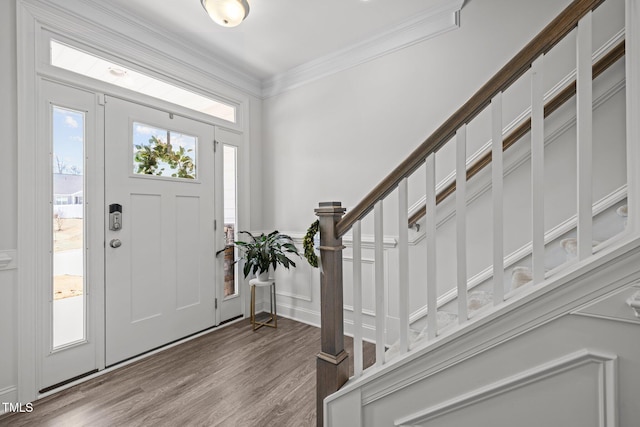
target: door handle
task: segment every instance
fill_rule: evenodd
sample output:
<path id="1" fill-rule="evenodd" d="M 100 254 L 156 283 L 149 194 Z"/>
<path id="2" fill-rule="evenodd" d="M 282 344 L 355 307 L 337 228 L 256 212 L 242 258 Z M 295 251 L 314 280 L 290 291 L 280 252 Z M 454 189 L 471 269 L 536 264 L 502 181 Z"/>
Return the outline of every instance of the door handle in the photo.
<path id="1" fill-rule="evenodd" d="M 122 242 L 118 239 L 112 239 L 109 244 L 111 248 L 119 248 L 122 244 Z"/>

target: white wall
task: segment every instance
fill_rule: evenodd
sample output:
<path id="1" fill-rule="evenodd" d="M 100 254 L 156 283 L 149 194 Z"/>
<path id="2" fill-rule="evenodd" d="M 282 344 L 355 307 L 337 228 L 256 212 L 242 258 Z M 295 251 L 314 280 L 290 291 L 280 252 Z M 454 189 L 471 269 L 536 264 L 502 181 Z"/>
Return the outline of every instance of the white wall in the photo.
<path id="1" fill-rule="evenodd" d="M 315 218 L 313 211 L 321 201 L 340 201 L 348 209 L 352 207 L 550 21 L 571 2 L 547 0 L 538 2 L 497 0 L 470 0 L 462 8 L 460 28 L 434 38 L 264 100 L 263 230 L 278 229 L 301 235 Z M 318 275 L 301 260 L 302 268 L 280 275 L 278 285 L 283 297 L 279 301 L 285 313 L 314 323 L 319 320 Z M 548 91 L 575 67 L 575 34 L 572 34 L 545 58 L 544 86 Z M 624 26 L 622 0 L 609 0 L 595 12 L 593 48 L 600 47 Z M 608 125 L 616 126 L 614 150 L 610 151 L 606 140 L 598 148 L 616 157 L 613 164 L 620 163 L 624 141 L 624 121 L 620 121 L 624 95 L 615 99 L 599 116 L 610 119 L 598 132 L 608 133 Z M 508 123 L 529 106 L 529 82 L 525 77 L 504 94 L 504 125 Z M 559 201 L 565 202 L 562 212 L 548 209 L 547 229 L 564 220 L 571 210 L 572 197 L 567 197 L 573 190 L 570 186 L 558 186 L 557 193 L 547 196 L 550 207 Z M 490 139 L 489 115 L 483 113 L 469 125 L 468 149 L 469 155 Z M 385 235 L 391 238 L 398 233 L 393 193 L 385 205 Z M 456 249 L 451 238 L 453 219 L 442 226 L 439 251 L 444 259 Z M 453 170 L 453 153 L 447 148 L 438 153 L 437 177 L 442 179 Z M 598 175 L 607 178 L 593 201 L 620 185 L 624 179 L 624 169 L 614 176 L 600 170 Z M 521 197 L 524 202 L 505 206 L 508 214 L 526 211 L 529 195 L 506 182 L 506 191 Z M 409 181 L 411 205 L 424 194 L 423 174 L 417 173 Z M 562 152 L 570 170 L 575 168 L 575 156 L 566 144 L 554 144 L 553 150 Z M 395 281 L 393 270 L 397 256 L 389 246 L 385 263 L 389 284 Z M 480 218 L 487 218 L 488 196 L 469 208 Z M 510 179 L 526 185 L 528 166 L 525 162 Z M 471 275 L 486 267 L 486 257 L 469 260 Z M 505 243 L 509 253 L 522 245 L 525 232 Z M 450 286 L 452 272 L 444 268 L 439 272 L 439 283 L 446 287 Z M 551 189 L 553 180 L 562 176 L 561 163 L 551 160 L 555 172 L 548 178 Z M 522 214 L 519 222 L 512 215 L 506 220 L 515 229 L 526 223 L 528 214 Z M 469 226 L 477 247 L 485 236 L 475 231 L 491 231 Z M 364 221 L 364 234 L 372 234 L 372 219 Z M 576 132 L 569 129 L 560 139 L 570 142 Z M 365 261 L 365 284 L 373 263 Z M 570 120 L 570 113 L 565 113 L 563 121 Z M 558 125 L 551 120 L 549 126 Z"/>
<path id="2" fill-rule="evenodd" d="M 521 48 L 569 2 L 548 0 L 538 2 L 495 0 L 481 1 L 473 0 L 466 3 L 461 12 L 461 28 L 268 99 L 264 101 L 265 146 L 265 226 L 294 230 L 304 230 L 313 219 L 313 211 L 319 201 L 338 200 L 348 207 L 353 206 L 467 99 Z M 551 87 L 565 72 L 561 70 L 550 73 L 545 73 L 546 87 Z M 506 110 L 517 114 L 524 110 L 527 103 L 521 100 L 517 106 L 505 105 Z M 608 38 L 597 27 L 593 45 L 598 46 Z M 622 28 L 622 17 L 615 14 L 615 27 Z M 620 0 L 609 0 L 608 4 L 621 4 Z M 562 67 L 568 71 L 572 61 Z"/>
<path id="3" fill-rule="evenodd" d="M 16 114 L 16 17 L 15 2 L 3 0 L 0 4 L 0 55 L 3 59 L 0 64 L 0 127 L 4 130 L 0 142 L 0 251 L 17 248 L 17 137 Z M 16 269 L 0 271 L 0 402 L 11 402 L 15 400 L 15 386 L 17 382 L 17 373 L 16 346 L 17 338 L 16 329 L 17 325 L 15 308 L 17 304 Z"/>

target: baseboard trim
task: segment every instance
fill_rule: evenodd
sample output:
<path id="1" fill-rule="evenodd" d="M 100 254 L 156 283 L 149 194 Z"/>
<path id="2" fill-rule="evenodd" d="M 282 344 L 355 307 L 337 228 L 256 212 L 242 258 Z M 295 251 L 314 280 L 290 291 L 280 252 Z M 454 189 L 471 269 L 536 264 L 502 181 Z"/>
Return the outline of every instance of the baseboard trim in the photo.
<path id="1" fill-rule="evenodd" d="M 321 324 L 321 317 L 320 312 L 300 307 L 294 307 L 288 304 L 283 304 L 278 301 L 277 308 L 277 312 L 278 316 L 281 316 L 295 321 L 319 328 Z"/>

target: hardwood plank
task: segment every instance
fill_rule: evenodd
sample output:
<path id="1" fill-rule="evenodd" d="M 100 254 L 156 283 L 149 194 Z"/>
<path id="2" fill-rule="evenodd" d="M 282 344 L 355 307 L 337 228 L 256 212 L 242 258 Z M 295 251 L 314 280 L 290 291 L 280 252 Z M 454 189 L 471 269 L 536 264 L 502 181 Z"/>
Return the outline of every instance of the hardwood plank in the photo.
<path id="1" fill-rule="evenodd" d="M 32 426 L 168 426 L 314 426 L 316 421 L 315 395 L 316 377 L 316 355 L 320 350 L 320 329 L 284 318 L 279 318 L 277 329 L 263 328 L 253 332 L 248 319 L 228 325 L 210 333 L 35 402 L 33 413 L 0 415 L 0 425 L 9 427 Z M 375 349 L 373 344 L 363 343 L 364 367 L 374 365 Z M 345 336 L 345 348 L 351 355 L 353 351 L 352 340 Z M 353 358 L 350 357 L 350 371 L 353 375 Z"/>

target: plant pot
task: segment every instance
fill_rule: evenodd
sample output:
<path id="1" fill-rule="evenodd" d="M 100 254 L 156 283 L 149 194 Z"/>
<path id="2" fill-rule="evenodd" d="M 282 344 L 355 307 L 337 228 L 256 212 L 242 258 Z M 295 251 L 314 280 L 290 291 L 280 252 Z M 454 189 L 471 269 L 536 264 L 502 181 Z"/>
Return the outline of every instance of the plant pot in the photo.
<path id="1" fill-rule="evenodd" d="M 267 281 L 269 278 L 269 272 L 268 270 L 266 271 L 262 271 L 257 274 L 257 276 L 258 280 L 263 281 Z"/>

